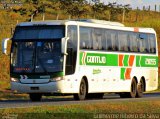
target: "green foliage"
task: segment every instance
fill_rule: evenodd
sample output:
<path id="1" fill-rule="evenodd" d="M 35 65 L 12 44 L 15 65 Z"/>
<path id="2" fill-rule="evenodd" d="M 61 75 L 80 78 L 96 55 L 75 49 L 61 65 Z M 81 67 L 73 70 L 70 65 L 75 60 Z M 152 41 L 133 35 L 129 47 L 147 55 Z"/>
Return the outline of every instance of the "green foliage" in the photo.
<path id="1" fill-rule="evenodd" d="M 68 1 L 64 0 L 60 0 L 61 5 L 60 3 L 61 7 L 60 5 L 61 10 L 65 10 L 63 9 L 67 10 L 65 12 L 70 15 L 72 16 L 70 17 L 74 17 L 74 16 L 78 18 L 81 18 L 79 17 L 83 15 L 83 14 L 88 12 L 88 10 L 84 7 L 87 5 L 85 1 L 83 0 L 66 0 Z"/>

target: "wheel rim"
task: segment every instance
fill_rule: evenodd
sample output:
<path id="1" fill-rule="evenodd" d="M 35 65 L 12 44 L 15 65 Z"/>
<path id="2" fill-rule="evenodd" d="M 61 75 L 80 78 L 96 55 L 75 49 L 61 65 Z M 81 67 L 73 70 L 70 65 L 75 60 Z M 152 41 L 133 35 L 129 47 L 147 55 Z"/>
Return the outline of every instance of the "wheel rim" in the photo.
<path id="1" fill-rule="evenodd" d="M 139 89 L 139 93 L 143 93 L 144 89 L 144 85 L 142 80 L 141 79 Z"/>
<path id="2" fill-rule="evenodd" d="M 132 85 L 132 89 L 131 90 L 133 94 L 136 94 L 136 83 L 133 82 Z"/>
<path id="3" fill-rule="evenodd" d="M 86 88 L 84 82 L 82 82 L 80 88 L 80 95 L 85 95 Z"/>

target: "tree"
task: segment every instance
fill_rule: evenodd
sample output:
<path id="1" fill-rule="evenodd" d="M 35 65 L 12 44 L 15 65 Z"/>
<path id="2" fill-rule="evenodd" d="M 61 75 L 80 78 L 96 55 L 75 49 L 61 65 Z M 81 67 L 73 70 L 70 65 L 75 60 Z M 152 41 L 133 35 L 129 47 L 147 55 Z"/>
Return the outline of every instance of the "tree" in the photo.
<path id="1" fill-rule="evenodd" d="M 129 4 L 125 5 L 118 4 L 115 2 L 111 3 L 109 3 L 109 4 L 104 6 L 104 10 L 108 10 L 110 14 L 110 20 L 114 21 L 118 19 L 117 16 L 118 18 L 118 15 L 124 16 L 122 15 L 124 12 L 125 10 L 125 14 L 129 14 L 128 13 L 130 10 L 131 9 Z"/>
<path id="2" fill-rule="evenodd" d="M 70 15 L 72 16 L 70 17 L 75 17 L 80 18 L 80 16 L 87 12 L 87 8 L 86 10 L 84 6 L 88 3 L 84 0 L 60 0 L 61 5 L 60 9 L 61 7 L 61 10 L 65 10 L 66 13 Z"/>
<path id="3" fill-rule="evenodd" d="M 96 15 L 99 16 L 99 14 L 102 14 L 104 10 L 104 4 L 99 1 L 101 0 L 93 0 L 91 1 L 95 4 L 91 5 L 92 7 L 92 9 L 94 13 L 94 18 L 96 18 Z"/>

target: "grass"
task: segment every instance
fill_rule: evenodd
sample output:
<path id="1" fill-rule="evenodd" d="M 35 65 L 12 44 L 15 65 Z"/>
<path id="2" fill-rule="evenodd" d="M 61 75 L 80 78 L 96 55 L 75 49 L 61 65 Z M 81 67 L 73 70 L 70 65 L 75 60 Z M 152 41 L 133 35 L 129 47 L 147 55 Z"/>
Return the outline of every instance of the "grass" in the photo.
<path id="1" fill-rule="evenodd" d="M 40 119 L 61 118 L 68 119 L 80 118 L 82 119 L 87 118 L 85 119 L 92 118 L 93 118 L 99 115 L 97 114 L 155 114 L 160 112 L 160 101 L 131 101 L 127 100 L 129 101 L 125 101 L 115 102 L 117 101 L 111 102 L 100 102 L 85 104 L 73 104 L 71 105 L 69 104 L 57 106 L 42 106 L 38 107 L 22 108 L 17 108 L 15 109 L 11 108 L 5 109 L 1 109 L 0 112 L 1 116 L 11 115 L 15 115 L 18 116 L 19 119 L 21 118 L 26 119 Z"/>
<path id="2" fill-rule="evenodd" d="M 9 100 L 22 99 L 28 99 L 28 95 L 26 94 L 15 94 L 10 91 L 11 90 L 6 90 L 4 91 L 0 91 L 0 98 L 1 102 L 3 100 Z"/>

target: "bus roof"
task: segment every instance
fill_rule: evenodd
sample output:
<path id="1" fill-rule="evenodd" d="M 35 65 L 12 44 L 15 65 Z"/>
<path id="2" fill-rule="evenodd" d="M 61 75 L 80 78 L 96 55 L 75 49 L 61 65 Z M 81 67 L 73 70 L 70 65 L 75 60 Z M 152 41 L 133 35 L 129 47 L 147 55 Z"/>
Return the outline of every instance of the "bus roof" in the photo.
<path id="1" fill-rule="evenodd" d="M 23 22 L 17 25 L 18 26 L 34 26 L 49 25 L 76 25 L 84 26 L 93 27 L 105 28 L 117 30 L 127 31 L 140 32 L 151 33 L 155 33 L 155 30 L 153 28 L 149 28 L 133 27 L 125 27 L 124 24 L 118 22 L 114 22 L 102 20 L 88 19 L 80 19 L 76 20 L 53 20 L 39 21 L 27 22 Z"/>

